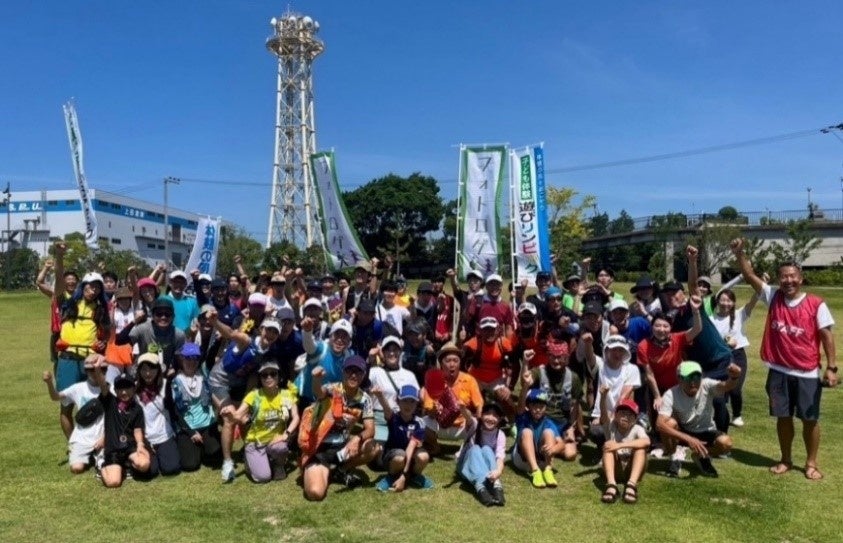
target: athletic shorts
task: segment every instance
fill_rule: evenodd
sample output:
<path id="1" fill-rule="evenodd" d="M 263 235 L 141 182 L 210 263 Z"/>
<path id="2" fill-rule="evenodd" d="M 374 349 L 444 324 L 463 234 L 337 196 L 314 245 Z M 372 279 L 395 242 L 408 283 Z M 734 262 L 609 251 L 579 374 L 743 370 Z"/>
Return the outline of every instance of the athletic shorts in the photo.
<path id="1" fill-rule="evenodd" d="M 769 400 L 769 411 L 770 415 L 778 418 L 795 416 L 801 420 L 818 421 L 822 388 L 820 378 L 802 378 L 789 375 L 770 369 L 767 376 L 766 389 Z"/>
<path id="2" fill-rule="evenodd" d="M 682 431 L 695 438 L 702 442 L 707 447 L 713 446 L 717 438 L 725 434 L 722 432 L 717 430 L 701 432 L 690 432 L 686 430 L 682 429 Z"/>
<path id="3" fill-rule="evenodd" d="M 87 380 L 84 368 L 84 358 L 68 353 L 59 353 L 55 374 L 56 381 L 55 385 L 57 391 L 61 391 L 72 385 Z"/>
<path id="4" fill-rule="evenodd" d="M 232 387 L 216 386 L 210 386 L 212 395 L 219 401 L 221 406 L 223 407 L 230 404 L 240 403 L 246 395 L 246 385 Z"/>
<path id="5" fill-rule="evenodd" d="M 119 465 L 124 467 L 128 467 L 130 462 L 128 457 L 136 452 L 136 445 L 132 444 L 129 448 L 109 451 L 105 454 L 104 466 L 115 465 Z"/>
<path id="6" fill-rule="evenodd" d="M 71 465 L 77 464 L 92 465 L 92 456 L 95 451 L 92 444 L 87 443 L 69 442 L 69 448 L 68 463 Z"/>

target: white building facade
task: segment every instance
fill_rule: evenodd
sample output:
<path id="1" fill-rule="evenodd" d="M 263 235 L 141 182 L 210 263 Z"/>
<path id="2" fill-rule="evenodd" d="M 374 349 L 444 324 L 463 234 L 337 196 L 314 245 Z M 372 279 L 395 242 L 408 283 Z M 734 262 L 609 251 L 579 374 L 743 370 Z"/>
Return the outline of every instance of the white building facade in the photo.
<path id="1" fill-rule="evenodd" d="M 3 248 L 29 247 L 41 256 L 46 256 L 50 242 L 74 232 L 85 232 L 85 223 L 77 190 L 49 190 L 43 191 L 12 192 L 8 208 L 1 208 L 0 222 L 3 226 Z M 160 205 L 92 188 L 90 194 L 98 225 L 98 240 L 107 242 L 116 250 L 128 250 L 136 253 L 148 263 L 154 265 L 164 261 L 165 242 L 164 207 Z M 168 207 L 169 258 L 176 268 L 182 268 L 188 260 L 196 235 L 198 220 L 203 216 Z"/>

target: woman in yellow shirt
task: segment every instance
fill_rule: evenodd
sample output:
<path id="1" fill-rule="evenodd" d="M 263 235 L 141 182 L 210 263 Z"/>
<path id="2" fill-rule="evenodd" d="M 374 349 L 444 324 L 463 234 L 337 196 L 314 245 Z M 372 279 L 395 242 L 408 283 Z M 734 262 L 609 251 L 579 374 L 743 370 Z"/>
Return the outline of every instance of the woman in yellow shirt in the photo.
<path id="1" fill-rule="evenodd" d="M 260 386 L 246 395 L 240 407 L 236 410 L 230 405 L 221 409 L 221 415 L 233 418 L 235 423 L 246 424 L 252 422 L 245 439 L 245 459 L 252 480 L 257 483 L 265 483 L 271 480 L 283 480 L 286 476 L 285 463 L 289 452 L 288 443 L 291 434 L 295 432 L 299 422 L 296 387 L 288 381 L 287 376 L 281 374 L 279 364 L 271 359 L 263 362 L 259 369 Z"/>

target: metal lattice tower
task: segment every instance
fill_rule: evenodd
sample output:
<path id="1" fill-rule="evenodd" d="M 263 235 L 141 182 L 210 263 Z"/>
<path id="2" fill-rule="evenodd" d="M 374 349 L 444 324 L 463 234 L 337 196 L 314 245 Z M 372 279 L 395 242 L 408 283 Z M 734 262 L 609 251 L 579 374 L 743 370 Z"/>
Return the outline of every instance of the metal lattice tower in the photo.
<path id="1" fill-rule="evenodd" d="M 324 49 L 324 44 L 315 35 L 319 29 L 319 24 L 309 17 L 289 12 L 279 19 L 273 18 L 269 21 L 275 33 L 267 39 L 266 46 L 278 59 L 277 86 L 277 103 L 272 195 L 270 204 L 267 247 L 275 242 L 286 240 L 303 249 L 314 244 L 314 234 L 319 235 L 317 220 L 312 204 L 315 197 L 313 193 L 309 159 L 316 149 L 316 142 L 312 74 L 312 62 Z"/>

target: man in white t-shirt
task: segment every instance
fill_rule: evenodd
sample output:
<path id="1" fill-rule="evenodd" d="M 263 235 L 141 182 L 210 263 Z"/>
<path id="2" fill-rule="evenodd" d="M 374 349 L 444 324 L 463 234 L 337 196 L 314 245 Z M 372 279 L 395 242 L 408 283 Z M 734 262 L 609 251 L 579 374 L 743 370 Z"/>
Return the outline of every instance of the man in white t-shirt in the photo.
<path id="1" fill-rule="evenodd" d="M 381 302 L 377 307 L 376 317 L 383 322 L 390 324 L 397 331 L 399 336 L 403 335 L 403 326 L 405 321 L 409 321 L 411 316 L 410 312 L 407 308 L 396 304 L 395 300 L 397 293 L 397 287 L 394 282 L 388 281 L 383 284 L 382 291 L 382 298 Z"/>
<path id="2" fill-rule="evenodd" d="M 55 388 L 51 372 L 44 372 L 42 377 L 47 386 L 48 392 L 52 400 L 61 402 L 63 407 L 74 406 L 77 413 L 73 430 L 68 441 L 68 462 L 72 473 L 77 474 L 84 472 L 91 464 L 95 453 L 102 450 L 104 443 L 103 439 L 104 425 L 103 408 L 91 409 L 98 406 L 92 405 L 83 410 L 90 401 L 99 402 L 100 388 L 95 383 L 92 372 L 99 371 L 105 371 L 106 367 L 98 368 L 96 364 L 98 355 L 91 355 L 84 361 L 84 367 L 87 377 L 86 381 L 74 384 L 58 392 Z"/>
<path id="3" fill-rule="evenodd" d="M 611 335 L 606 339 L 602 357 L 596 355 L 591 344 L 592 336 L 587 333 L 580 337 L 586 344 L 585 348 L 586 362 L 590 375 L 598 374 L 597 395 L 592 413 L 592 422 L 589 435 L 601 450 L 606 438 L 600 421 L 601 415 L 601 407 L 605 407 L 607 411 L 606 415 L 611 419 L 614 415 L 615 406 L 623 399 L 632 399 L 634 390 L 641 386 L 640 373 L 637 366 L 630 364 L 631 352 L 627 341 L 622 335 Z M 606 401 L 602 402 L 602 389 L 608 389 Z"/>
<path id="4" fill-rule="evenodd" d="M 778 266 L 778 288 L 773 288 L 756 275 L 743 250 L 743 239 L 736 239 L 731 242 L 731 248 L 745 281 L 752 286 L 759 297 L 769 308 L 761 348 L 761 359 L 769 369 L 766 386 L 770 402 L 770 415 L 777 418 L 777 434 L 781 455 L 780 460 L 769 469 L 774 475 L 784 474 L 792 468 L 792 444 L 795 433 L 793 417 L 801 418 L 803 425 L 803 438 L 806 450 L 805 477 L 810 480 L 823 479 L 817 463 L 820 435 L 818 419 L 823 381 L 832 388 L 838 383 L 836 352 L 832 328 L 834 321 L 826 304 L 820 297 L 800 291 L 803 281 L 801 267 L 796 262 L 785 262 Z M 826 365 L 822 382 L 820 378 L 822 368 L 820 346 L 825 353 Z"/>

